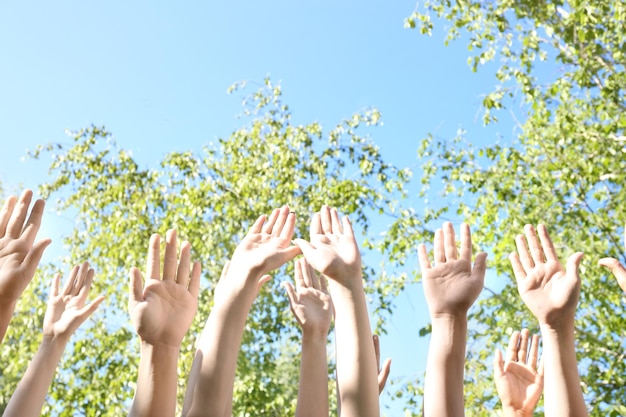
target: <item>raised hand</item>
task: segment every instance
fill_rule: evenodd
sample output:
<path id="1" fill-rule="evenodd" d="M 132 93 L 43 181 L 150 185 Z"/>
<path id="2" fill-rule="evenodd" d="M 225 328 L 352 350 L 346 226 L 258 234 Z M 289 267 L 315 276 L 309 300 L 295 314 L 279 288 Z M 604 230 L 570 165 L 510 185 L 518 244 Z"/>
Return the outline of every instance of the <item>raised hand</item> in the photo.
<path id="1" fill-rule="evenodd" d="M 298 259 L 295 264 L 295 275 L 296 287 L 295 290 L 291 283 L 285 281 L 283 284 L 289 299 L 291 310 L 303 331 L 303 333 L 323 334 L 325 339 L 330 327 L 332 315 L 332 301 L 327 289 L 325 277 L 319 276 L 307 262 L 305 259 Z"/>
<path id="2" fill-rule="evenodd" d="M 144 286 L 141 273 L 137 268 L 132 268 L 130 275 L 129 307 L 130 315 L 136 330 L 143 342 L 153 345 L 163 345 L 178 349 L 194 318 L 197 308 L 197 301 L 201 269 L 200 264 L 196 261 L 191 268 L 190 259 L 191 246 L 188 241 L 183 242 L 180 251 L 180 260 L 177 264 L 177 239 L 175 230 L 169 230 L 166 235 L 166 244 L 162 274 L 160 267 L 160 236 L 156 234 L 150 238 L 147 266 L 147 279 Z"/>
<path id="3" fill-rule="evenodd" d="M 150 237 L 146 274 L 148 278 L 143 284 L 142 276 L 137 268 L 132 268 L 130 274 L 129 309 L 132 321 L 142 342 L 137 387 L 128 417 L 146 417 L 158 415 L 174 415 L 176 410 L 177 364 L 181 343 L 191 324 L 196 312 L 201 270 L 199 262 L 195 262 L 192 268 L 190 260 L 192 246 L 186 241 L 181 244 L 180 259 L 177 263 L 177 238 L 175 230 L 169 230 L 166 234 L 166 244 L 162 272 L 160 254 L 160 236 L 155 234 Z"/>
<path id="4" fill-rule="evenodd" d="M 188 380 L 188 385 L 183 408 L 183 416 L 209 416 L 222 417 L 230 414 L 237 358 L 248 313 L 260 289 L 271 278 L 267 274 L 301 253 L 299 248 L 290 244 L 294 232 L 296 216 L 285 206 L 273 211 L 269 218 L 263 215 L 256 220 L 245 237 L 235 250 L 229 263 L 224 269 L 214 293 L 214 304 L 204 329 L 197 343 L 197 351 Z"/>
<path id="5" fill-rule="evenodd" d="M 516 331 L 511 337 L 506 354 L 506 362 L 500 350 L 496 350 L 494 361 L 494 377 L 497 390 L 503 406 L 504 415 L 514 417 L 532 416 L 543 390 L 543 365 L 537 366 L 538 358 L 539 336 L 533 335 L 529 342 L 529 332 L 526 328 L 521 333 Z"/>
<path id="6" fill-rule="evenodd" d="M 566 319 L 573 321 L 580 290 L 580 278 L 578 272 L 578 267 L 583 256 L 581 252 L 575 253 L 568 258 L 567 267 L 563 268 L 557 257 L 556 251 L 545 226 L 540 224 L 537 229 L 538 235 L 532 225 L 526 225 L 524 229 L 526 239 L 521 235 L 516 236 L 516 242 L 518 253 L 511 253 L 510 258 L 518 285 L 518 289 L 522 299 L 541 324 L 555 325 Z"/>
<path id="7" fill-rule="evenodd" d="M 36 200 L 27 219 L 28 210 L 31 203 L 33 194 L 31 190 L 25 190 L 18 200 L 15 196 L 8 197 L 0 213 L 0 306 L 14 304 L 33 277 L 45 249 L 50 243 L 50 239 L 45 239 L 34 243 L 37 234 L 40 226 L 45 204 L 43 200 Z"/>
<path id="8" fill-rule="evenodd" d="M 288 205 L 273 211 L 269 217 L 262 215 L 253 224 L 248 233 L 234 251 L 231 261 L 231 268 L 241 263 L 245 263 L 247 267 L 260 271 L 264 274 L 279 267 L 299 254 L 300 250 L 296 247 L 291 245 L 291 241 L 295 227 L 295 213 L 290 212 Z"/>
<path id="9" fill-rule="evenodd" d="M 86 305 L 86 301 L 94 276 L 94 272 L 86 262 L 73 268 L 62 289 L 60 289 L 60 275 L 56 275 L 53 279 L 48 304 L 43 323 L 43 339 L 37 352 L 29 364 L 27 369 L 4 411 L 3 417 L 35 417 L 40 416 L 44 401 L 69 338 L 84 321 L 93 313 L 104 298 L 101 295 Z"/>
<path id="10" fill-rule="evenodd" d="M 626 292 L 626 267 L 620 263 L 617 259 L 608 257 L 600 259 L 598 263 L 603 266 L 609 268 L 618 281 L 619 286 L 621 287 L 624 292 Z M 624 246 L 626 250 L 626 229 L 625 227 Z"/>
<path id="11" fill-rule="evenodd" d="M 60 288 L 60 275 L 54 275 L 49 300 L 43 323 L 43 333 L 44 341 L 60 340 L 65 343 L 75 331 L 96 309 L 100 303 L 104 300 L 104 296 L 99 296 L 89 303 L 85 304 L 94 276 L 94 271 L 87 262 L 73 268 L 61 291 Z"/>
<path id="12" fill-rule="evenodd" d="M 430 262 L 425 245 L 419 244 L 418 253 L 424 291 L 432 321 L 432 331 L 428 354 L 424 393 L 424 417 L 464 416 L 464 396 L 463 387 L 465 352 L 467 333 L 467 312 L 482 291 L 486 267 L 486 253 L 478 253 L 472 268 L 472 246 L 469 226 L 465 223 L 461 225 L 460 252 L 457 247 L 454 229 L 450 222 L 445 222 L 442 229 L 436 230 L 434 238 L 434 265 Z"/>
<path id="13" fill-rule="evenodd" d="M 378 372 L 378 381 L 379 393 L 380 395 L 383 391 L 390 373 L 391 362 L 391 358 L 387 358 L 384 362 L 381 369 L 380 360 L 380 341 L 378 335 L 374 334 L 373 337 L 373 341 L 375 353 Z"/>
<path id="14" fill-rule="evenodd" d="M 283 283 L 289 299 L 291 310 L 303 331 L 302 338 L 302 349 L 296 417 L 325 417 L 329 416 L 328 393 L 328 377 L 326 349 L 327 337 L 332 316 L 332 302 L 326 286 L 325 277 L 317 275 L 304 259 L 298 259 L 295 266 L 295 273 L 296 289 L 288 282 Z"/>
<path id="15" fill-rule="evenodd" d="M 460 253 L 457 249 L 454 228 L 450 222 L 445 222 L 443 228 L 435 231 L 434 246 L 434 266 L 430 262 L 425 245 L 420 244 L 418 248 L 419 261 L 424 289 L 431 316 L 435 317 L 443 315 L 465 315 L 482 290 L 486 268 L 486 260 L 487 254 L 483 252 L 477 255 L 473 269 L 471 264 L 472 252 L 472 247 L 470 230 L 468 225 L 464 223 L 461 226 L 461 232 Z"/>
<path id="16" fill-rule="evenodd" d="M 544 346 L 543 355 L 545 366 L 544 410 L 546 415 L 570 417 L 577 416 L 586 417 L 588 414 L 582 393 L 578 371 L 575 347 L 575 311 L 578 301 L 581 281 L 577 270 L 583 255 L 580 251 L 568 257 L 566 268 L 562 266 L 558 259 L 555 248 L 544 225 L 539 225 L 536 232 L 531 224 L 524 227 L 525 237 L 520 235 L 516 237 L 517 253 L 512 253 L 510 257 L 520 294 L 524 302 L 539 321 Z"/>
<path id="17" fill-rule="evenodd" d="M 294 243 L 301 249 L 307 260 L 314 268 L 333 280 L 344 285 L 357 281 L 360 283 L 362 274 L 361 267 L 361 259 L 359 250 L 350 221 L 346 216 L 340 222 L 337 210 L 324 205 L 319 213 L 315 213 L 312 219 L 310 227 L 310 243 L 302 239 L 295 239 Z"/>

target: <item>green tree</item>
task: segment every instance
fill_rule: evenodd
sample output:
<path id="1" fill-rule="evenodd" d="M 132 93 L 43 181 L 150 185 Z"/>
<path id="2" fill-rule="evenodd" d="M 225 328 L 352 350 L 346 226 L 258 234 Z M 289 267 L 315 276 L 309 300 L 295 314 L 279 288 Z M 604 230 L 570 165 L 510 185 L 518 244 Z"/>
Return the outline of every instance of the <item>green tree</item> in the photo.
<path id="1" fill-rule="evenodd" d="M 491 359 L 495 348 L 504 345 L 504 329 L 537 328 L 517 293 L 507 255 L 515 249 L 514 239 L 526 223 L 546 223 L 563 258 L 577 250 L 586 252 L 582 267 L 583 283 L 577 318 L 577 347 L 584 394 L 592 416 L 626 415 L 623 401 L 626 395 L 626 343 L 623 337 L 626 326 L 626 299 L 611 275 L 597 266 L 597 259 L 607 255 L 626 259 L 621 237 L 626 216 L 626 135 L 626 71 L 626 3 L 617 0 L 587 1 L 447 1 L 431 0 L 424 3 L 406 20 L 405 25 L 427 35 L 432 34 L 436 22 L 443 22 L 447 29 L 446 42 L 466 41 L 470 52 L 469 65 L 476 72 L 490 60 L 497 64 L 495 88 L 483 97 L 484 123 L 498 122 L 498 111 L 504 109 L 514 112 L 520 122 L 519 131 L 504 143 L 474 148 L 464 133 L 450 140 L 427 137 L 418 151 L 423 163 L 422 187 L 419 195 L 445 204 L 432 204 L 422 213 L 403 216 L 390 228 L 389 240 L 381 246 L 394 262 L 403 262 L 406 252 L 394 250 L 408 241 L 429 241 L 429 230 L 446 218 L 461 218 L 471 224 L 478 245 L 490 251 L 490 267 L 500 276 L 504 286 L 502 290 L 486 289 L 486 297 L 473 309 L 467 370 L 466 405 L 469 415 L 490 415 L 498 403 L 491 379 Z M 418 391 L 413 383 L 398 394 L 412 396 Z"/>
<path id="2" fill-rule="evenodd" d="M 258 90 L 246 98 L 245 112 L 248 122 L 226 139 L 220 139 L 218 148 L 206 148 L 201 152 L 174 152 L 165 156 L 159 166 L 140 167 L 128 150 L 119 149 L 106 129 L 93 126 L 73 133 L 71 144 L 51 144 L 34 151 L 34 157 L 51 156 L 51 180 L 40 188 L 49 201 L 58 200 L 58 209 L 75 217 L 75 226 L 65 242 L 69 251 L 68 262 L 89 260 L 96 271 L 93 294 L 105 294 L 107 298 L 90 324 L 75 339 L 51 390 L 51 403 L 45 413 L 64 416 L 87 415 L 118 416 L 124 413 L 134 390 L 138 360 L 138 344 L 126 312 L 128 271 L 131 266 L 144 266 L 148 237 L 155 232 L 164 234 L 167 228 L 177 228 L 179 236 L 192 244 L 194 257 L 202 261 L 203 282 L 197 317 L 181 349 L 179 393 L 183 393 L 194 350 L 195 337 L 203 326 L 212 305 L 212 293 L 225 261 L 257 216 L 287 203 L 298 214 L 297 235 L 308 237 L 309 216 L 326 203 L 351 216 L 365 236 L 369 236 L 369 215 L 394 205 L 411 173 L 384 163 L 376 146 L 362 133 L 379 122 L 379 113 L 374 110 L 359 113 L 341 122 L 324 136 L 321 124 L 294 125 L 289 108 L 281 101 L 281 89 L 267 80 Z M 238 416 L 284 416 L 295 410 L 297 395 L 299 332 L 289 310 L 287 299 L 279 284 L 282 279 L 291 279 L 290 265 L 264 287 L 251 312 L 239 359 L 235 395 L 234 414 Z M 372 291 L 373 307 L 378 310 L 390 310 L 390 295 Z M 28 313 L 21 324 L 36 328 L 40 317 Z M 14 387 L 13 379 L 1 388 L 4 402 Z M 12 334 L 17 343 L 25 343 L 17 330 Z M 10 374 L 15 376 L 21 367 L 15 362 Z M 373 279 L 371 269 L 367 269 L 366 279 Z M 36 337 L 27 332 L 24 337 Z"/>

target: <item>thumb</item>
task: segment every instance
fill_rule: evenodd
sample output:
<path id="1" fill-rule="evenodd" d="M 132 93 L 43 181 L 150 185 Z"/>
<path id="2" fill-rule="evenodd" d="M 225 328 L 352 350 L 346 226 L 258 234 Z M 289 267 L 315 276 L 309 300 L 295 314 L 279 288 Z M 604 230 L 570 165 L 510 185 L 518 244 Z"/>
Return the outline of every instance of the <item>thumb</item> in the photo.
<path id="1" fill-rule="evenodd" d="M 307 260 L 308 261 L 311 256 L 313 256 L 315 249 L 316 248 L 311 245 L 311 243 L 303 239 L 299 238 L 293 240 L 293 242 L 301 251 L 304 256 Z"/>
<path id="2" fill-rule="evenodd" d="M 284 282 L 280 284 L 286 291 L 287 296 L 289 300 L 290 306 L 294 307 L 293 306 L 296 302 L 297 297 L 296 294 L 295 290 L 290 282 Z"/>
<path id="3" fill-rule="evenodd" d="M 143 281 L 141 272 L 137 268 L 133 267 L 130 271 L 129 292 L 129 307 L 135 305 L 143 300 Z"/>
<path id="4" fill-rule="evenodd" d="M 496 379 L 501 377 L 504 372 L 504 363 L 502 355 L 502 352 L 498 349 L 496 349 L 493 364 L 494 371 L 494 375 Z"/>
<path id="5" fill-rule="evenodd" d="M 272 277 L 271 276 L 266 274 L 267 275 L 264 275 L 260 278 L 259 279 L 257 283 L 257 294 L 260 292 L 265 283 L 266 283 L 271 280 Z"/>
<path id="6" fill-rule="evenodd" d="M 568 257 L 566 267 L 566 272 L 572 272 L 576 274 L 577 277 L 578 275 L 578 268 L 582 259 L 584 255 L 582 252 L 576 252 Z"/>
<path id="7" fill-rule="evenodd" d="M 605 267 L 609 268 L 614 275 L 617 279 L 621 288 L 626 292 L 626 269 L 617 259 L 613 258 L 603 258 L 599 260 L 598 264 Z"/>

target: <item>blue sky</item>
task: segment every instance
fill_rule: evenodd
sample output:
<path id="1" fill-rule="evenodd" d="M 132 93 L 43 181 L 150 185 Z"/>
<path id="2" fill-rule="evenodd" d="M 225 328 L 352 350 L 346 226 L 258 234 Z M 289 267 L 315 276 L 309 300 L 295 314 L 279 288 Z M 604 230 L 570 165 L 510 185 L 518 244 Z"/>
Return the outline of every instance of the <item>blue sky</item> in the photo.
<path id="1" fill-rule="evenodd" d="M 0 181 L 5 189 L 14 191 L 24 186 L 34 188 L 47 178 L 46 161 L 23 161 L 26 151 L 49 141 L 66 141 L 64 129 L 76 130 L 90 124 L 105 125 L 121 147 L 132 150 L 139 163 L 154 166 L 168 151 L 198 149 L 219 137 L 226 137 L 243 123 L 235 117 L 241 111 L 240 97 L 227 95 L 226 90 L 235 81 L 261 82 L 266 75 L 282 85 L 285 102 L 292 108 L 295 123 L 321 122 L 327 129 L 354 112 L 375 106 L 381 111 L 384 124 L 371 133 L 387 161 L 399 166 L 418 166 L 416 152 L 420 139 L 430 132 L 439 137 L 451 137 L 462 127 L 476 144 L 511 140 L 514 130 L 510 115 L 502 113 L 500 125 L 483 128 L 480 115 L 481 96 L 491 90 L 495 83 L 490 67 L 473 74 L 466 63 L 469 53 L 462 41 L 445 47 L 442 26 L 430 38 L 403 28 L 403 21 L 416 7 L 412 3 L 346 0 L 313 2 L 268 0 L 217 2 L 132 2 L 118 1 L 0 2 Z M 417 337 L 417 330 L 429 320 L 419 285 L 415 285 L 398 298 L 398 311 L 390 321 L 390 334 L 382 338 L 383 357 L 393 357 L 392 376 L 410 378 L 423 372 L 428 341 Z M 62 254 L 59 236 L 71 226 L 71 219 L 57 216 L 50 203 L 41 235 L 57 238 L 51 254 Z M 401 415 L 400 406 L 384 395 L 382 405 L 389 408 L 388 415 Z"/>

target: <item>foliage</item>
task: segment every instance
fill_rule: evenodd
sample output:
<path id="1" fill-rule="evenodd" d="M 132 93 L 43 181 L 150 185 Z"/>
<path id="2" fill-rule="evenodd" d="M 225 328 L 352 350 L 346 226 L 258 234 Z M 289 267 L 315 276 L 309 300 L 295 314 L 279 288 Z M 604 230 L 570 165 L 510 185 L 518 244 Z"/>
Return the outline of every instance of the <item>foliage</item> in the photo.
<path id="1" fill-rule="evenodd" d="M 513 112 L 519 112 L 520 130 L 506 143 L 473 148 L 463 133 L 452 140 L 425 138 L 418 153 L 424 161 L 421 196 L 432 201 L 445 201 L 445 205 L 431 204 L 424 219 L 412 214 L 398 220 L 390 229 L 395 232 L 385 244 L 389 249 L 400 239 L 425 240 L 427 236 L 425 225 L 449 216 L 458 216 L 471 224 L 477 245 L 490 250 L 490 265 L 501 278 L 504 289 L 487 289 L 490 293 L 471 312 L 470 340 L 474 341 L 474 349 L 469 349 L 466 396 L 468 415 L 487 415 L 496 403 L 488 386 L 492 387 L 490 363 L 494 349 L 503 345 L 503 330 L 525 326 L 537 330 L 515 288 L 507 256 L 515 248 L 514 239 L 526 223 L 546 223 L 563 259 L 574 251 L 583 250 L 586 255 L 582 267 L 583 284 L 577 319 L 577 348 L 584 393 L 592 415 L 623 415 L 622 401 L 626 396 L 626 343 L 622 335 L 626 324 L 626 302 L 612 276 L 596 265 L 598 258 L 608 255 L 626 260 L 621 238 L 626 217 L 626 157 L 626 103 L 625 99 L 626 77 L 626 3 L 613 0 L 593 2 L 573 1 L 431 1 L 424 2 L 406 21 L 405 25 L 430 36 L 438 19 L 447 21 L 447 42 L 466 39 L 471 55 L 468 61 L 474 72 L 491 60 L 497 65 L 495 90 L 483 97 L 484 123 L 497 122 L 497 110 L 508 108 Z"/>
<path id="2" fill-rule="evenodd" d="M 96 271 L 93 294 L 104 293 L 107 298 L 92 326 L 77 337 L 52 388 L 52 415 L 121 415 L 128 406 L 134 389 L 138 362 L 138 343 L 127 316 L 127 276 L 130 266 L 144 266 L 149 235 L 156 232 L 164 234 L 168 228 L 177 228 L 180 238 L 190 240 L 195 257 L 203 262 L 203 288 L 197 317 L 182 347 L 179 375 L 179 395 L 183 394 L 194 349 L 194 340 L 208 316 L 212 303 L 212 293 L 223 265 L 251 224 L 260 215 L 287 203 L 298 215 L 297 235 L 307 237 L 310 215 L 326 203 L 346 213 L 368 237 L 369 215 L 395 205 L 394 199 L 402 196 L 403 186 L 411 174 L 384 163 L 376 146 L 361 132 L 378 123 L 380 114 L 374 110 L 359 113 L 341 122 L 324 137 L 321 124 L 294 125 L 288 107 L 282 103 L 280 88 L 268 81 L 245 100 L 245 115 L 250 122 L 226 139 L 220 139 L 218 148 L 207 147 L 200 153 L 189 151 L 168 153 L 158 166 L 141 167 L 129 151 L 119 148 L 105 128 L 92 126 L 71 134 L 71 144 L 53 144 L 39 148 L 32 156 L 51 155 L 51 180 L 40 188 L 49 201 L 57 197 L 58 210 L 75 215 L 75 226 L 66 240 L 71 262 L 89 260 Z M 290 278 L 291 265 L 275 275 L 260 294 L 248 321 L 238 365 L 234 411 L 236 416 L 284 416 L 294 410 L 297 390 L 299 339 L 298 331 L 279 281 Z M 390 296 L 373 291 L 372 305 L 379 310 L 390 310 Z M 15 386 L 8 384 L 2 388 L 8 391 Z"/>

